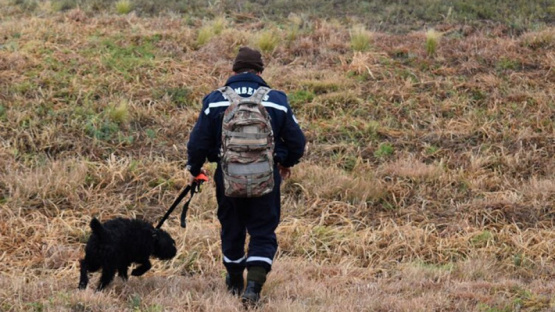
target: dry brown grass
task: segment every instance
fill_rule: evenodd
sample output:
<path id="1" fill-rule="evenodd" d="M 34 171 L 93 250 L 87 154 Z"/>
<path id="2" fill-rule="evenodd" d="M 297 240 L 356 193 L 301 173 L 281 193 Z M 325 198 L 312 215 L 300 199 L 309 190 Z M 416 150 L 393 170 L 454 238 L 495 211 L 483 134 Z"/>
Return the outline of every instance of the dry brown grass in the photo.
<path id="1" fill-rule="evenodd" d="M 282 37 L 277 48 L 264 54 L 267 66 L 264 76 L 271 85 L 297 97 L 296 112 L 309 140 L 307 156 L 283 187 L 283 219 L 278 231 L 280 246 L 274 269 L 263 292 L 263 311 L 550 311 L 554 310 L 555 243 L 554 226 L 555 178 L 555 62 L 552 27 L 511 38 L 500 28 L 474 29 L 470 26 L 441 25 L 443 36 L 433 58 L 427 56 L 424 30 L 401 35 L 374 32 L 368 52 L 352 52 L 349 46 L 349 25 L 334 21 L 292 18 L 277 34 Z M 88 223 L 93 215 L 104 220 L 115 216 L 136 217 L 156 223 L 185 184 L 185 142 L 199 112 L 201 96 L 226 81 L 235 51 L 266 26 L 261 20 L 231 23 L 200 47 L 197 41 L 199 22 L 193 25 L 176 16 L 144 18 L 135 16 L 89 15 L 77 9 L 68 12 L 35 16 L 0 16 L 0 95 L 0 181 L 0 311 L 242 311 L 239 301 L 225 293 L 213 185 L 209 184 L 192 203 L 187 230 L 180 229 L 175 215 L 164 226 L 177 239 L 178 255 L 169 262 L 154 261 L 152 272 L 124 283 L 117 279 L 106 292 L 77 291 L 78 262 L 89 234 Z"/>

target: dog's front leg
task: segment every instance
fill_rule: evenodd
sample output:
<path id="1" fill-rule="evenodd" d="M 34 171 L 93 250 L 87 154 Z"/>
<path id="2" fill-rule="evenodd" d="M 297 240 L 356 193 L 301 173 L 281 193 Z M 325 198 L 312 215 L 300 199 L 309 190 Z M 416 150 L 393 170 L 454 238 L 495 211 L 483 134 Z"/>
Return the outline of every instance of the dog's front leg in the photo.
<path id="1" fill-rule="evenodd" d="M 116 268 L 111 266 L 106 266 L 102 268 L 102 273 L 99 284 L 97 290 L 101 290 L 105 288 L 108 284 L 110 284 L 114 277 L 116 272 Z"/>
<path id="2" fill-rule="evenodd" d="M 123 280 L 127 280 L 128 278 L 128 265 L 126 265 L 119 268 L 118 269 L 118 274 Z"/>
<path id="3" fill-rule="evenodd" d="M 79 289 L 85 289 L 88 283 L 87 266 L 85 259 L 81 259 L 83 260 L 80 260 L 80 274 Z"/>
<path id="4" fill-rule="evenodd" d="M 141 262 L 139 266 L 132 271 L 131 274 L 134 276 L 141 276 L 151 268 L 151 264 L 149 260 L 148 259 L 145 261 Z"/>

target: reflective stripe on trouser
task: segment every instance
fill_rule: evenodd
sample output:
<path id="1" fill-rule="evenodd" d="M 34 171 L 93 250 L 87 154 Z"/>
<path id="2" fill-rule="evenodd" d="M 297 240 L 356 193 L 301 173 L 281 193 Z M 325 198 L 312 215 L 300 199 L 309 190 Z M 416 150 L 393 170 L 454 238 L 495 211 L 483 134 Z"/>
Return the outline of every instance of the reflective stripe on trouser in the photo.
<path id="1" fill-rule="evenodd" d="M 221 226 L 221 239 L 224 265 L 229 272 L 242 272 L 245 267 L 260 266 L 270 271 L 277 248 L 277 240 L 275 231 L 280 220 L 280 179 L 278 170 L 274 170 L 275 184 L 274 190 L 270 193 L 258 198 L 232 198 L 224 196 L 223 177 L 220 167 L 215 172 L 216 191 L 218 206 L 218 216 Z M 250 236 L 248 252 L 245 256 L 245 244 L 247 232 Z"/>

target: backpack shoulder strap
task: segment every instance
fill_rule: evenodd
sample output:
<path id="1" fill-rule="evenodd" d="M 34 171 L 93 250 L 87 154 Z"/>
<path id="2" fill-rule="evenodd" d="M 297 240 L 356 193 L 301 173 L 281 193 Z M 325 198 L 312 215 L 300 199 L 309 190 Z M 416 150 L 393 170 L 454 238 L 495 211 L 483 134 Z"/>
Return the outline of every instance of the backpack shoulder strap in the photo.
<path id="1" fill-rule="evenodd" d="M 255 92 L 249 99 L 251 101 L 261 104 L 264 98 L 271 90 L 270 88 L 266 87 L 259 87 Z"/>
<path id="2" fill-rule="evenodd" d="M 226 110 L 223 117 L 223 122 L 225 123 L 230 121 L 231 119 L 235 114 L 241 101 L 242 101 L 242 97 L 237 94 L 232 88 L 228 86 L 225 86 L 218 89 L 230 102 L 229 106 Z"/>
<path id="3" fill-rule="evenodd" d="M 252 96 L 248 98 L 248 101 L 256 103 L 261 113 L 265 118 L 269 118 L 269 115 L 266 109 L 263 105 L 262 103 L 264 98 L 271 90 L 270 88 L 266 87 L 259 87 Z"/>
<path id="4" fill-rule="evenodd" d="M 242 99 L 242 97 L 237 94 L 232 88 L 228 86 L 225 86 L 218 89 L 218 91 L 219 91 L 229 99 L 231 103 L 230 105 L 240 102 Z"/>

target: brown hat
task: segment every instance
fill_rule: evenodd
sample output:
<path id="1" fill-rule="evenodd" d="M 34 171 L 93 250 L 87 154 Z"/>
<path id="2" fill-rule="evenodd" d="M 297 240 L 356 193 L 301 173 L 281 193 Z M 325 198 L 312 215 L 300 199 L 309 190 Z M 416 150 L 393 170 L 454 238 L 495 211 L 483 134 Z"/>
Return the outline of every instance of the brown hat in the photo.
<path id="1" fill-rule="evenodd" d="M 234 61 L 232 69 L 235 72 L 239 72 L 245 70 L 251 69 L 261 73 L 264 69 L 264 65 L 261 57 L 261 53 L 259 51 L 246 47 L 241 47 Z"/>

